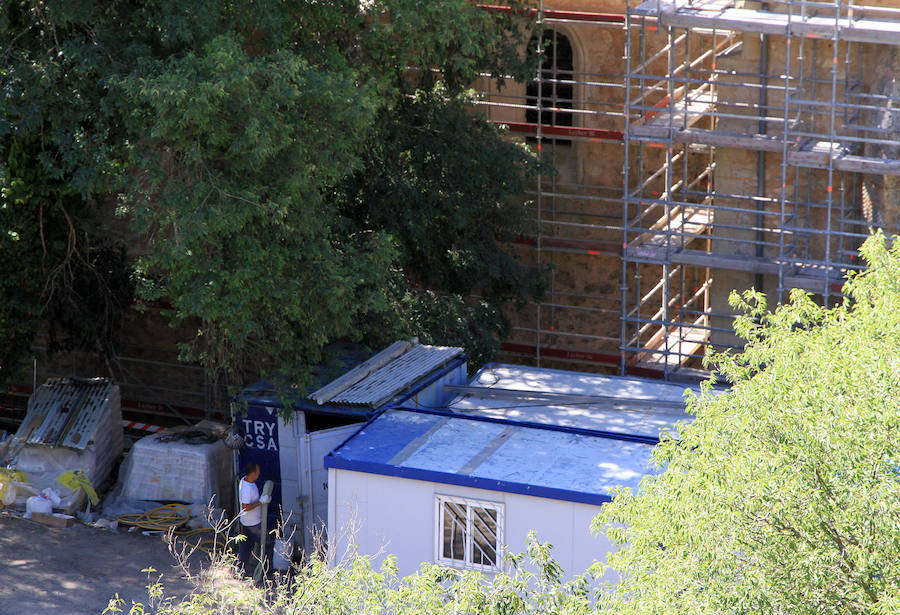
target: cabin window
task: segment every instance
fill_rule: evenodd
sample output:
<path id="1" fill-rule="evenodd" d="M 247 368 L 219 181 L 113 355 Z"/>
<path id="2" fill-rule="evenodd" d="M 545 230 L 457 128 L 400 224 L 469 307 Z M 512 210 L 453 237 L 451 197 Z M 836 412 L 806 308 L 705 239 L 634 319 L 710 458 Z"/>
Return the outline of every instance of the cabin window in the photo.
<path id="1" fill-rule="evenodd" d="M 503 508 L 502 504 L 444 496 L 437 496 L 436 501 L 436 561 L 450 566 L 472 568 L 492 571 L 499 570 L 501 553 L 503 520 Z"/>

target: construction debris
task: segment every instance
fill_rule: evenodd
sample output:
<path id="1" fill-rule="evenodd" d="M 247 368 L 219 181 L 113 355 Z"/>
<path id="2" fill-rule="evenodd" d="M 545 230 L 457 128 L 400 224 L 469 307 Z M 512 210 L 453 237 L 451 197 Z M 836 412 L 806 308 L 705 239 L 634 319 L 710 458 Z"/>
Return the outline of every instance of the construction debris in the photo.
<path id="1" fill-rule="evenodd" d="M 66 528 L 71 527 L 74 523 L 75 519 L 73 516 L 60 513 L 46 513 L 32 512 L 30 519 L 48 526 L 58 528 Z"/>
<path id="2" fill-rule="evenodd" d="M 62 500 L 54 506 L 66 513 L 72 513 L 83 507 L 89 497 L 95 502 L 94 487 L 102 485 L 108 478 L 123 448 L 119 387 L 104 379 L 54 378 L 38 388 L 29 400 L 26 417 L 13 437 L 0 444 L 0 461 L 19 472 L 18 482 L 30 486 L 26 490 L 18 486 L 14 505 L 21 508 L 29 497 L 47 488 L 58 489 Z"/>

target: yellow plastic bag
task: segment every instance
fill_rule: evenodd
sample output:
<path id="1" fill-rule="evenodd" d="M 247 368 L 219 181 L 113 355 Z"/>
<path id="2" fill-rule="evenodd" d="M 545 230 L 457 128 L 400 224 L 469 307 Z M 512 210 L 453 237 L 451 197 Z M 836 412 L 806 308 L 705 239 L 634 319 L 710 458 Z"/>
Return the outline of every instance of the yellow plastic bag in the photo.
<path id="1" fill-rule="evenodd" d="M 12 505 L 16 498 L 17 493 L 15 487 L 12 483 L 17 482 L 23 483 L 27 482 L 27 476 L 25 472 L 16 470 L 12 470 L 4 468 L 0 468 L 0 505 L 5 506 Z"/>
<path id="2" fill-rule="evenodd" d="M 74 491 L 81 489 L 86 493 L 92 505 L 96 505 L 100 500 L 88 476 L 81 470 L 71 470 L 60 475 L 56 478 L 61 484 Z"/>

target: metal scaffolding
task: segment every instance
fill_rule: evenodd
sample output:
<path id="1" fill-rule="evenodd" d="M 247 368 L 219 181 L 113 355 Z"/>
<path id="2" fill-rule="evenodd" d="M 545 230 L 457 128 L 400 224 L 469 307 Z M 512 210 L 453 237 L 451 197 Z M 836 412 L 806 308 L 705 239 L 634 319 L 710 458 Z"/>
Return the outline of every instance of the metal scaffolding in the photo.
<path id="1" fill-rule="evenodd" d="M 900 67 L 900 7 L 861 6 L 850 1 L 771 0 L 764 2 L 706 0 L 630 3 L 622 15 L 551 10 L 547 1 L 534 10 L 540 30 L 579 41 L 592 40 L 600 28 L 622 48 L 618 57 L 582 51 L 581 61 L 563 71 L 554 58 L 542 64 L 530 89 L 500 91 L 485 86 L 483 101 L 493 119 L 532 143 L 541 158 L 554 160 L 563 171 L 553 178 L 539 180 L 533 192 L 538 233 L 519 242 L 533 249 L 532 259 L 557 265 L 548 298 L 519 323 L 504 349 L 540 361 L 586 362 L 615 367 L 622 373 L 653 373 L 668 378 L 692 374 L 709 347 L 733 346 L 728 293 L 753 286 L 780 302 L 791 288 L 806 289 L 828 305 L 838 299 L 845 273 L 860 268 L 856 251 L 873 226 L 897 232 L 900 219 L 900 111 L 900 89 L 879 85 L 878 68 L 892 76 Z M 615 268 L 618 288 L 585 293 L 589 284 L 572 284 L 573 275 L 602 277 Z M 538 53 L 557 49 L 543 35 L 531 43 Z M 621 175 L 598 171 L 602 167 L 621 169 Z M 560 252 L 579 256 L 556 259 Z"/>
<path id="2" fill-rule="evenodd" d="M 666 376 L 698 364 L 709 345 L 725 346 L 732 314 L 716 310 L 710 294 L 727 295 L 732 288 L 717 282 L 728 270 L 752 274 L 755 288 L 769 291 L 779 302 L 792 287 L 810 291 L 827 304 L 838 298 L 845 273 L 858 267 L 857 250 L 871 227 L 885 224 L 884 201 L 880 218 L 863 208 L 865 177 L 900 173 L 900 161 L 890 154 L 898 147 L 898 136 L 871 119 L 900 102 L 895 93 L 877 92 L 864 76 L 864 64 L 884 54 L 880 48 L 900 46 L 900 10 L 849 3 L 774 0 L 757 4 L 715 0 L 667 3 L 652 0 L 627 10 L 625 169 L 622 314 L 623 370 L 630 364 L 657 364 Z M 645 18 L 652 17 L 667 36 L 662 50 L 647 50 Z M 655 267 L 652 286 L 641 283 Z"/>
<path id="3" fill-rule="evenodd" d="M 617 325 L 620 310 L 617 278 L 598 282 L 601 271 L 617 271 L 621 252 L 621 166 L 625 119 L 624 108 L 625 76 L 621 61 L 596 66 L 580 56 L 567 65 L 569 48 L 577 46 L 587 33 L 601 31 L 617 41 L 623 40 L 624 14 L 553 10 L 539 3 L 529 16 L 537 21 L 538 33 L 529 45 L 529 52 L 539 56 L 539 66 L 532 83 L 498 90 L 485 79 L 481 84 L 482 97 L 480 104 L 495 122 L 506 126 L 514 137 L 529 144 L 540 159 L 556 165 L 558 173 L 538 178 L 528 194 L 533 204 L 535 234 L 516 240 L 523 259 L 552 265 L 550 285 L 544 301 L 529 306 L 514 319 L 513 333 L 503 346 L 504 353 L 540 364 L 569 363 L 614 366 L 618 365 L 620 338 Z M 595 169 L 583 170 L 583 163 L 600 155 L 611 161 L 601 174 Z M 609 52 L 618 60 L 622 60 L 621 42 Z M 509 10 L 490 5 L 489 10 Z"/>

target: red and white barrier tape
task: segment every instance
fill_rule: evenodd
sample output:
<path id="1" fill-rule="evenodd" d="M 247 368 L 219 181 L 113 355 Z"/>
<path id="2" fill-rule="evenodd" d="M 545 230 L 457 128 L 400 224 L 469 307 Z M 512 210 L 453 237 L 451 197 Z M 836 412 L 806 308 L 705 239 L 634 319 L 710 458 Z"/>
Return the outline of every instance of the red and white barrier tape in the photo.
<path id="1" fill-rule="evenodd" d="M 127 421 L 123 420 L 122 423 L 123 428 L 133 429 L 138 430 L 152 432 L 154 433 L 159 432 L 165 429 L 164 427 L 143 423 Z"/>

